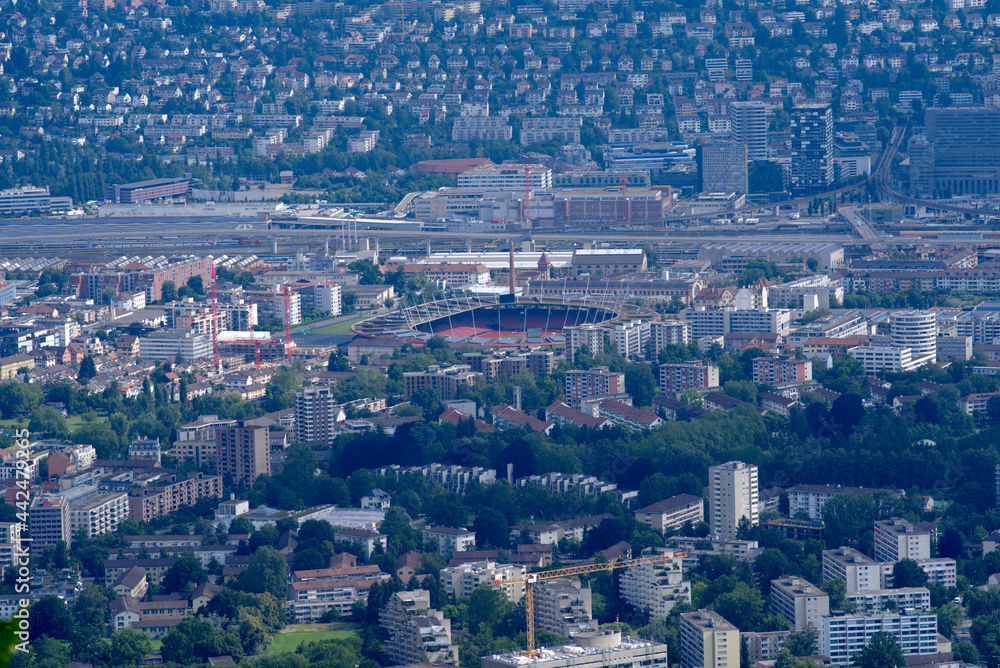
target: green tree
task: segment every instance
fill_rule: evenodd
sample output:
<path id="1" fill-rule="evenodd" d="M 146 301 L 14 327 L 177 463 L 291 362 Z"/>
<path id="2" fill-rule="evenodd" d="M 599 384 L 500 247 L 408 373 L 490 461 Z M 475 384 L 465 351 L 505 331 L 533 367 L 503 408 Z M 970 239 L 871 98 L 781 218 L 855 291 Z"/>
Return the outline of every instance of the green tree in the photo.
<path id="1" fill-rule="evenodd" d="M 175 282 L 171 280 L 166 280 L 161 287 L 161 299 L 164 303 L 173 301 L 178 298 L 177 287 Z"/>
<path id="2" fill-rule="evenodd" d="M 488 545 L 498 549 L 508 548 L 510 541 L 510 531 L 508 522 L 505 516 L 493 508 L 483 508 L 477 515 L 473 524 L 473 528 L 476 534 L 477 544 L 484 546 Z"/>
<path id="3" fill-rule="evenodd" d="M 273 412 L 290 408 L 295 405 L 295 393 L 302 389 L 302 384 L 298 377 L 297 372 L 293 369 L 283 366 L 272 376 L 271 381 L 267 384 L 264 405 L 266 411 Z"/>
<path id="4" fill-rule="evenodd" d="M 257 550 L 249 567 L 238 576 L 237 583 L 241 591 L 252 593 L 270 593 L 280 600 L 287 598 L 286 575 L 286 560 L 284 555 L 278 552 L 271 547 L 265 546 Z"/>
<path id="5" fill-rule="evenodd" d="M 466 604 L 466 623 L 475 633 L 492 632 L 514 608 L 512 603 L 503 592 L 498 589 L 486 586 L 478 586 L 471 594 Z"/>
<path id="6" fill-rule="evenodd" d="M 359 273 L 359 283 L 362 285 L 374 285 L 384 283 L 384 276 L 378 267 L 368 259 L 359 259 L 349 264 L 348 269 Z"/>
<path id="7" fill-rule="evenodd" d="M 909 559 L 902 559 L 893 565 L 893 588 L 906 588 L 925 587 L 928 581 L 928 576 L 924 570 L 918 565 L 916 561 Z"/>
<path id="8" fill-rule="evenodd" d="M 73 617 L 64 599 L 56 596 L 44 596 L 31 606 L 29 621 L 32 640 L 44 635 L 57 640 L 68 640 L 73 627 Z"/>
<path id="9" fill-rule="evenodd" d="M 900 515 L 903 509 L 901 500 L 892 497 L 888 492 L 875 492 L 877 493 L 856 494 L 851 493 L 838 495 L 825 504 L 823 511 L 823 519 L 826 526 L 827 546 L 832 549 L 842 546 L 855 547 L 864 551 L 865 546 L 873 541 L 872 527 L 876 520 Z"/>
<path id="10" fill-rule="evenodd" d="M 175 563 L 168 568 L 163 577 L 161 584 L 164 593 L 178 593 L 185 596 L 189 595 L 192 589 L 198 585 L 207 582 L 208 576 L 200 561 L 192 553 L 186 553 L 177 559 Z"/>
<path id="11" fill-rule="evenodd" d="M 39 406 L 33 413 L 28 427 L 31 433 L 36 434 L 42 434 L 59 439 L 63 439 L 69 436 L 69 429 L 65 418 L 54 408 L 50 406 Z"/>
<path id="12" fill-rule="evenodd" d="M 92 356 L 86 355 L 81 362 L 78 374 L 78 381 L 85 382 L 97 375 L 97 371 L 95 363 Z"/>
<path id="13" fill-rule="evenodd" d="M 679 399 L 681 402 L 692 406 L 701 407 L 703 403 L 703 397 L 695 388 L 689 388 L 682 393 Z"/>
<path id="14" fill-rule="evenodd" d="M 625 389 L 633 398 L 635 405 L 640 407 L 651 406 L 658 390 L 658 385 L 649 364 L 641 363 L 636 363 L 625 366 Z"/>
<path id="15" fill-rule="evenodd" d="M 134 666 L 152 652 L 152 643 L 148 634 L 129 628 L 117 630 L 110 638 L 110 657 L 112 666 Z"/>
<path id="16" fill-rule="evenodd" d="M 814 626 L 808 625 L 801 629 L 792 631 L 786 640 L 784 646 L 793 656 L 797 657 L 812 656 L 816 654 L 818 646 L 818 633 Z"/>
<path id="17" fill-rule="evenodd" d="M 249 607 L 240 607 L 236 623 L 236 630 L 241 641 L 244 654 L 253 655 L 262 653 L 271 642 L 272 637 L 267 628 L 259 611 Z"/>
<path id="18" fill-rule="evenodd" d="M 90 582 L 84 583 L 83 588 L 75 600 L 73 608 L 74 620 L 76 627 L 91 627 L 102 630 L 106 627 L 108 619 L 108 609 L 109 599 L 100 586 Z"/>
<path id="19" fill-rule="evenodd" d="M 350 371 L 350 363 L 347 357 L 339 352 L 339 350 L 330 353 L 327 368 L 328 372 L 345 372 Z"/>
<path id="20" fill-rule="evenodd" d="M 852 663 L 862 668 L 899 668 L 905 665 L 905 661 L 902 651 L 895 636 L 888 632 L 880 631 L 874 634 L 866 647 L 852 658 Z"/>
<path id="21" fill-rule="evenodd" d="M 195 275 L 190 278 L 187 283 L 187 287 L 197 295 L 204 295 L 205 291 L 203 279 L 201 275 Z"/>

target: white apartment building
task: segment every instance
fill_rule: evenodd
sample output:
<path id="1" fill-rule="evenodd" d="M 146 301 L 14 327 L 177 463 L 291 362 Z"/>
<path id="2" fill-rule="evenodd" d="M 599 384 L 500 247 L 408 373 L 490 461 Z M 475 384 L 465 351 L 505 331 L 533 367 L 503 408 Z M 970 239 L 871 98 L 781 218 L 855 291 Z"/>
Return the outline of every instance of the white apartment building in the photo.
<path id="1" fill-rule="evenodd" d="M 937 340 L 937 326 L 936 313 L 929 311 L 904 311 L 893 313 L 891 317 L 891 335 L 894 347 L 909 348 L 914 365 L 918 366 L 936 361 Z"/>
<path id="2" fill-rule="evenodd" d="M 820 630 L 819 653 L 829 657 L 834 665 L 845 666 L 850 665 L 852 656 L 864 648 L 876 632 L 885 631 L 895 636 L 905 656 L 933 654 L 938 651 L 937 616 L 932 613 L 900 614 L 896 613 L 885 613 L 877 615 L 863 614 L 840 615 L 823 618 Z"/>
<path id="3" fill-rule="evenodd" d="M 8 566 L 12 564 L 15 545 L 20 535 L 22 525 L 18 522 L 0 522 L 0 567 Z"/>
<path id="4" fill-rule="evenodd" d="M 387 631 L 390 641 L 386 645 L 387 656 L 393 665 L 410 665 L 420 663 L 424 660 L 440 664 L 457 664 L 457 648 L 451 645 L 450 620 L 443 617 L 442 613 L 429 607 L 429 593 L 421 590 L 396 592 L 379 614 L 380 625 Z"/>
<path id="5" fill-rule="evenodd" d="M 139 357 L 145 360 L 172 360 L 178 357 L 188 362 L 207 359 L 212 356 L 212 343 L 211 336 L 204 334 L 195 334 L 185 331 L 162 330 L 153 332 L 147 336 L 139 339 Z"/>
<path id="6" fill-rule="evenodd" d="M 620 594 L 628 603 L 638 610 L 647 611 L 651 618 L 664 618 L 678 602 L 691 603 L 691 583 L 683 580 L 682 557 L 678 555 L 667 561 L 649 564 L 641 564 L 629 567 L 620 577 Z M 673 554 L 675 553 L 658 547 L 656 554 Z M 648 550 L 643 552 L 643 557 L 654 553 Z"/>
<path id="7" fill-rule="evenodd" d="M 704 520 L 704 502 L 702 498 L 694 495 L 686 494 L 681 494 L 639 509 L 635 513 L 636 520 L 649 526 L 654 530 L 662 533 L 667 530 L 680 529 L 687 521 L 694 525 Z"/>
<path id="8" fill-rule="evenodd" d="M 502 165 L 485 165 L 459 174 L 457 179 L 459 188 L 472 188 L 489 191 L 515 191 L 522 192 L 527 184 L 532 189 L 550 189 L 552 185 L 552 177 L 551 170 L 540 164 L 506 164 Z M 483 119 L 464 119 L 469 121 Z"/>
<path id="9" fill-rule="evenodd" d="M 845 580 L 847 593 L 858 592 L 877 591 L 885 588 L 886 565 L 870 558 L 859 551 L 849 547 L 841 547 L 835 550 L 823 550 L 822 569 L 824 582 L 836 579 Z M 889 571 L 891 575 L 891 565 Z"/>
<path id="10" fill-rule="evenodd" d="M 917 561 L 917 563 L 928 576 L 929 583 L 938 584 L 947 587 L 952 587 L 956 586 L 956 581 L 957 573 L 955 560 L 948 558 L 931 558 Z"/>
<path id="11" fill-rule="evenodd" d="M 893 372 L 910 371 L 920 365 L 913 360 L 911 349 L 892 346 L 857 346 L 849 349 L 847 353 L 859 361 L 865 369 L 866 374 L 873 375 L 884 371 Z"/>
<path id="12" fill-rule="evenodd" d="M 681 668 L 740 668 L 740 633 L 738 629 L 716 612 L 707 610 L 680 614 Z"/>
<path id="13" fill-rule="evenodd" d="M 829 595 L 803 578 L 781 578 L 771 581 L 771 608 L 774 613 L 783 617 L 797 630 L 801 630 L 808 626 L 819 629 L 821 618 L 830 614 Z"/>
<path id="14" fill-rule="evenodd" d="M 452 141 L 461 142 L 467 142 L 474 139 L 479 139 L 483 141 L 511 141 L 513 134 L 513 128 L 507 123 L 507 119 L 503 117 L 494 117 L 466 116 L 455 119 L 452 131 Z M 459 175 L 459 187 L 463 187 L 462 184 L 461 175 Z"/>
<path id="15" fill-rule="evenodd" d="M 430 484 L 439 485 L 447 491 L 460 495 L 464 494 L 466 486 L 474 481 L 485 485 L 496 481 L 496 471 L 492 469 L 485 469 L 481 467 L 467 467 L 435 463 L 422 466 L 404 467 L 393 465 L 377 469 L 372 473 L 376 475 L 397 477 L 406 473 L 410 473 L 424 477 Z"/>
<path id="16" fill-rule="evenodd" d="M 476 541 L 475 533 L 466 529 L 447 527 L 430 527 L 423 530 L 423 540 L 425 545 L 436 543 L 441 556 L 447 558 L 454 552 L 470 551 L 475 549 Z"/>
<path id="17" fill-rule="evenodd" d="M 598 625 L 596 620 L 592 619 L 592 603 L 591 588 L 582 586 L 578 579 L 560 579 L 542 581 L 534 586 L 535 619 L 537 626 L 564 637 L 572 637 L 578 634 L 597 630 Z"/>
<path id="18" fill-rule="evenodd" d="M 634 320 L 617 324 L 609 333 L 619 355 L 634 360 L 645 357 L 646 344 L 649 340 L 650 324 L 639 320 Z"/>
<path id="19" fill-rule="evenodd" d="M 524 595 L 524 583 L 506 584 L 525 579 L 526 569 L 522 566 L 507 564 L 498 564 L 492 561 L 466 563 L 459 565 L 445 568 L 440 571 L 440 580 L 449 596 L 453 596 L 457 599 L 468 597 L 481 584 L 492 586 L 496 585 L 507 597 L 511 602 L 518 602 Z"/>
<path id="20" fill-rule="evenodd" d="M 129 516 L 128 495 L 124 492 L 102 494 L 79 505 L 73 506 L 69 509 L 69 527 L 71 536 L 76 536 L 78 531 L 82 529 L 88 537 L 94 537 L 112 532 Z"/>
<path id="21" fill-rule="evenodd" d="M 650 323 L 650 333 L 651 351 L 654 356 L 661 350 L 669 345 L 684 344 L 691 342 L 691 329 L 689 324 L 680 320 L 664 320 Z"/>
<path id="22" fill-rule="evenodd" d="M 746 517 L 752 526 L 759 525 L 759 499 L 758 470 L 756 466 L 736 461 L 731 461 L 724 464 L 713 466 L 709 469 L 710 503 L 709 523 L 711 536 L 729 540 L 737 539 L 737 530 L 740 519 Z"/>
<path id="23" fill-rule="evenodd" d="M 883 589 L 859 592 L 847 593 L 844 600 L 856 606 L 855 612 L 881 612 L 890 607 L 895 610 L 903 610 L 911 608 L 918 612 L 930 612 L 931 603 L 929 590 L 924 587 L 917 588 Z"/>
<path id="24" fill-rule="evenodd" d="M 844 290 L 840 280 L 834 280 L 825 274 L 820 274 L 777 285 L 770 286 L 768 293 L 768 305 L 775 308 L 787 308 L 813 310 L 817 308 L 829 309 L 832 300 L 838 303 L 843 303 Z"/>
<path id="25" fill-rule="evenodd" d="M 767 333 L 778 334 L 784 338 L 791 333 L 791 314 L 789 310 L 763 308 L 742 310 L 732 309 L 706 309 L 702 307 L 695 309 L 685 309 L 680 315 L 691 327 L 691 339 L 696 340 L 706 336 L 720 336 L 731 333 Z"/>
<path id="26" fill-rule="evenodd" d="M 885 562 L 894 562 L 904 559 L 910 559 L 916 561 L 931 558 L 931 539 L 929 531 L 916 529 L 910 522 L 900 518 L 886 519 L 874 522 L 874 555 L 876 559 Z"/>
<path id="27" fill-rule="evenodd" d="M 359 135 L 349 138 L 347 144 L 348 153 L 363 153 L 372 151 L 376 147 L 380 137 L 380 133 L 377 129 L 373 131 L 362 131 Z"/>
<path id="28" fill-rule="evenodd" d="M 535 143 L 545 143 L 557 138 L 566 144 L 580 144 L 580 134 L 583 123 L 582 116 L 558 118 L 546 117 L 525 117 L 522 121 L 522 126 L 520 134 L 520 142 L 523 147 Z"/>
<path id="29" fill-rule="evenodd" d="M 304 388 L 295 394 L 295 416 L 296 438 L 301 443 L 331 443 L 338 433 L 336 424 L 347 419 L 343 404 L 338 404 L 331 388 L 324 386 L 312 386 Z"/>

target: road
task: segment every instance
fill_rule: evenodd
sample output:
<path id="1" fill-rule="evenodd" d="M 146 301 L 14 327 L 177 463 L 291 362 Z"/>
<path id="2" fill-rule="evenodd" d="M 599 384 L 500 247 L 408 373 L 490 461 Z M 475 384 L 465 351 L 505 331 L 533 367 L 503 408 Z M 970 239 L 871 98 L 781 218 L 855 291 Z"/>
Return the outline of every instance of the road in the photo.
<path id="1" fill-rule="evenodd" d="M 412 192 L 407 194 L 400 203 L 393 207 L 393 212 L 395 217 L 402 218 L 406 216 L 408 208 L 413 199 L 422 194 L 422 192 Z"/>
<path id="2" fill-rule="evenodd" d="M 185 249 L 219 253 L 268 251 L 275 237 L 281 244 L 309 241 L 324 242 L 328 232 L 316 230 L 240 230 L 237 223 L 153 223 L 144 225 L 120 224 L 105 220 L 99 223 L 79 222 L 63 225 L 47 225 L 42 232 L 37 226 L 4 226 L 0 232 L 0 248 L 13 249 L 19 252 L 40 252 L 56 249 L 90 248 L 89 242 L 101 241 L 105 243 L 124 242 L 131 240 L 150 240 L 145 252 L 158 247 L 171 248 L 174 253 Z M 666 242 L 688 244 L 746 241 L 794 243 L 822 242 L 853 246 L 870 244 L 872 239 L 840 234 L 792 234 L 748 232 L 704 233 L 664 230 L 665 231 L 610 232 L 548 231 L 531 234 L 530 239 L 545 243 L 551 243 L 591 241 L 617 247 Z M 382 240 L 397 241 L 416 240 L 431 242 L 475 241 L 502 244 L 522 241 L 530 236 L 521 231 L 477 233 L 422 231 L 379 230 L 364 234 Z M 232 239 L 263 239 L 263 244 L 255 246 L 237 246 Z M 954 241 L 927 239 L 920 242 L 927 244 L 948 244 Z M 144 251 L 110 247 L 105 250 L 124 253 Z"/>
<path id="3" fill-rule="evenodd" d="M 868 243 L 873 250 L 888 251 L 889 246 L 886 242 L 886 236 L 876 231 L 872 224 L 863 216 L 858 211 L 856 207 L 839 207 L 838 211 L 854 228 L 858 234 L 864 241 Z"/>

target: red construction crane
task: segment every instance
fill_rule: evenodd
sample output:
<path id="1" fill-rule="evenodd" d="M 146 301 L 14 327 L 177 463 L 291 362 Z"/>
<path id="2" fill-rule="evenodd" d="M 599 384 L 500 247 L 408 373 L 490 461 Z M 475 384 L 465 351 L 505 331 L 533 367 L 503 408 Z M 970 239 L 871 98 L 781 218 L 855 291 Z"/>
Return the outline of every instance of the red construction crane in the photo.
<path id="1" fill-rule="evenodd" d="M 211 325 L 213 352 L 213 369 L 217 372 L 221 370 L 218 336 L 218 315 L 216 275 L 216 269 L 213 261 L 211 268 L 211 316 L 212 320 Z"/>
<path id="2" fill-rule="evenodd" d="M 291 291 L 309 287 L 314 287 L 324 285 L 330 285 L 330 283 L 316 282 L 302 283 L 288 284 L 284 285 L 284 300 L 285 316 L 284 320 L 285 328 L 285 348 L 286 360 L 290 360 L 291 325 Z"/>

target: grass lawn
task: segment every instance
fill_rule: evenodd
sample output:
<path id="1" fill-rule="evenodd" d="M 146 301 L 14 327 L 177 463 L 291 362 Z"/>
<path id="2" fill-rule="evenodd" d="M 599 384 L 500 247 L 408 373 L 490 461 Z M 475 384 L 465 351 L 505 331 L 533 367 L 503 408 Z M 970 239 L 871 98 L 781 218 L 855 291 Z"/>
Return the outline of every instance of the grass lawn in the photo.
<path id="1" fill-rule="evenodd" d="M 27 428 L 30 419 L 26 417 L 22 418 L 17 418 L 0 420 L 0 426 L 10 429 L 14 427 L 23 428 Z M 79 414 L 66 418 L 66 422 L 71 431 L 74 431 L 85 422 Z M 97 415 L 93 421 L 96 423 L 104 422 L 108 419 L 106 415 Z"/>
<path id="2" fill-rule="evenodd" d="M 366 315 L 355 319 L 339 323 L 315 330 L 311 333 L 330 334 L 350 334 L 353 325 L 370 317 Z"/>
<path id="3" fill-rule="evenodd" d="M 161 649 L 162 644 L 162 640 L 160 639 L 152 639 L 151 642 L 153 651 L 155 651 Z"/>
<path id="4" fill-rule="evenodd" d="M 273 640 L 265 652 L 267 654 L 274 654 L 292 652 L 303 642 L 313 642 L 332 639 L 345 639 L 355 636 L 357 625 L 349 623 L 333 623 L 329 624 L 297 624 L 289 625 L 273 636 Z"/>

